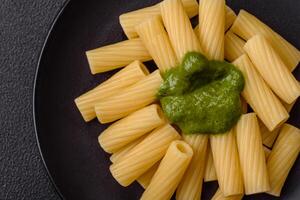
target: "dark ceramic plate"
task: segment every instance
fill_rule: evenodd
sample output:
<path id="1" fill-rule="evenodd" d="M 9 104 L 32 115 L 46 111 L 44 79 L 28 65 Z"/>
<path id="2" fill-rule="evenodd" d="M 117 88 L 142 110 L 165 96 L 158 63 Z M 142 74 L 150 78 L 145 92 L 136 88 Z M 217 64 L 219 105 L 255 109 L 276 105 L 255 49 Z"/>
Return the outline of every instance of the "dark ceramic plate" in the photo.
<path id="1" fill-rule="evenodd" d="M 136 183 L 126 188 L 121 187 L 111 176 L 109 170 L 109 156 L 99 147 L 97 138 L 99 134 L 107 126 L 99 124 L 96 120 L 89 123 L 84 122 L 74 103 L 74 98 L 97 85 L 112 75 L 115 71 L 92 76 L 85 56 L 85 51 L 94 48 L 123 40 L 125 37 L 118 22 L 118 16 L 122 13 L 154 4 L 160 0 L 121 0 L 105 1 L 95 0 L 77 1 L 69 1 L 55 22 L 43 49 L 39 63 L 35 85 L 34 106 L 34 114 L 38 141 L 43 159 L 46 167 L 59 195 L 63 198 L 73 200 L 131 200 L 138 199 L 144 190 Z M 254 14 L 280 33 L 297 47 L 300 48 L 300 16 L 299 12 L 300 6 L 300 0 L 230 0 L 226 2 L 236 11 L 243 8 Z M 300 199 L 300 161 L 298 160 L 290 173 L 282 193 L 282 199 Z M 299 102 L 292 111 L 290 122 L 300 128 L 300 107 Z M 210 199 L 217 187 L 216 183 L 209 183 L 204 185 L 203 199 Z M 248 196 L 244 199 L 274 199 L 273 197 L 266 195 Z M 296 75 L 300 81 L 300 69 Z"/>

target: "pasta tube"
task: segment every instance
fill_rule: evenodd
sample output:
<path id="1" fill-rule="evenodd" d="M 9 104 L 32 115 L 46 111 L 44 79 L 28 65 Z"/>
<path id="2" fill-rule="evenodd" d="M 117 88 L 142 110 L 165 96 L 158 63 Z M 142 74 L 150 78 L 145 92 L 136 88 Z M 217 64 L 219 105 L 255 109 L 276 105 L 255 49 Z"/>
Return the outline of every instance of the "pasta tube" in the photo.
<path id="1" fill-rule="evenodd" d="M 102 47 L 92 50 L 86 52 L 86 54 L 92 75 L 93 74 L 109 71 L 115 69 L 120 68 L 129 64 L 135 60 L 139 60 L 143 62 L 148 61 L 152 59 L 148 51 L 142 43 L 141 39 L 137 38 L 137 39 L 128 40 L 113 44 Z"/>
<path id="2" fill-rule="evenodd" d="M 236 134 L 238 150 L 241 168 L 242 173 L 244 182 L 245 190 L 245 194 L 247 195 L 265 192 L 270 189 L 269 178 L 266 165 L 266 160 L 261 136 L 259 128 L 257 119 L 255 113 L 250 113 L 242 115 L 236 127 Z"/>
<path id="3" fill-rule="evenodd" d="M 81 114 L 86 122 L 90 121 L 96 117 L 96 114 L 94 110 L 94 107 L 96 103 L 115 94 L 119 91 L 137 82 L 147 76 L 149 73 L 148 69 L 139 61 L 134 61 L 126 67 L 119 71 L 106 81 L 102 83 L 92 90 L 86 93 L 75 99 L 75 103 Z"/>
<path id="4" fill-rule="evenodd" d="M 242 112 L 244 114 L 246 114 L 248 111 L 248 105 L 246 101 L 242 96 L 241 98 Z"/>
<path id="5" fill-rule="evenodd" d="M 219 60 L 224 60 L 224 43 L 225 21 L 225 0 L 201 0 L 199 7 L 199 41 L 204 53 L 208 59 Z"/>
<path id="6" fill-rule="evenodd" d="M 176 55 L 180 62 L 184 56 L 188 52 L 194 51 L 198 52 L 202 52 L 199 41 L 192 28 L 192 26 L 180 0 L 164 0 L 160 5 L 162 17 L 164 24 L 169 35 L 170 40 Z"/>
<path id="7" fill-rule="evenodd" d="M 266 82 L 275 93 L 283 100 L 287 103 L 290 104 L 298 98 L 300 94 L 300 90 L 299 83 L 288 69 L 279 56 L 269 43 L 262 35 L 257 35 L 252 38 L 248 40 L 244 47 L 245 50 L 254 64 L 257 69 Z"/>
<path id="8" fill-rule="evenodd" d="M 130 12 L 120 15 L 119 20 L 124 32 L 125 32 L 126 36 L 130 39 L 138 37 L 138 35 L 136 32 L 135 27 L 144 21 L 154 16 L 159 16 L 161 15 L 159 3 L 155 5 Z M 189 17 L 190 19 L 198 14 L 198 4 L 196 0 L 181 0 L 181 1 L 183 5 L 184 9 Z"/>
<path id="9" fill-rule="evenodd" d="M 233 129 L 228 132 L 223 134 L 211 135 L 210 138 L 210 142 L 213 156 L 214 164 L 216 171 L 218 179 L 219 186 L 224 196 L 227 196 L 243 194 L 243 183 L 239 160 L 237 148 L 236 141 Z"/>
<path id="10" fill-rule="evenodd" d="M 210 145 L 208 145 L 207 154 L 207 159 L 205 169 L 204 178 L 204 182 L 216 181 L 217 179 L 217 177 L 215 167 L 214 165 L 212 153 Z"/>
<path id="11" fill-rule="evenodd" d="M 264 146 L 263 147 L 264 151 L 266 160 L 266 162 L 268 158 L 271 152 L 272 151 L 268 148 Z"/>
<path id="12" fill-rule="evenodd" d="M 135 140 L 154 129 L 160 126 L 165 123 L 165 119 L 164 119 L 162 110 L 158 105 L 154 104 L 147 107 L 141 109 L 120 120 L 116 122 L 110 126 L 99 135 L 98 140 L 100 145 L 106 152 L 110 153 L 114 153 L 116 152 L 126 145 Z"/>
<path id="13" fill-rule="evenodd" d="M 136 29 L 138 34 L 142 40 L 144 44 L 148 50 L 154 61 L 160 70 L 161 72 L 165 72 L 166 70 L 176 66 L 178 63 L 177 58 L 173 49 L 166 31 L 165 30 L 161 20 L 161 17 L 156 16 L 149 19 L 137 26 Z"/>
<path id="14" fill-rule="evenodd" d="M 190 162 L 193 155 L 193 150 L 188 144 L 183 141 L 173 141 L 170 145 L 166 153 L 160 164 L 149 185 L 144 192 L 140 200 L 166 200 L 171 199 L 172 194 L 173 194 L 181 180 Z"/>
<path id="15" fill-rule="evenodd" d="M 232 25 L 237 17 L 234 11 L 228 6 L 226 6 L 225 13 L 225 31 L 227 31 Z"/>
<path id="16" fill-rule="evenodd" d="M 196 135 L 197 134 L 190 135 L 186 135 L 182 135 L 184 141 L 190 145 L 193 150 L 193 156 L 191 161 L 188 167 L 186 172 L 183 177 L 177 189 L 176 194 L 176 200 L 199 200 L 201 196 L 204 174 L 206 159 L 206 155 L 208 139 L 208 135 L 200 135 L 202 134 Z"/>
<path id="17" fill-rule="evenodd" d="M 255 112 L 258 116 L 268 128 L 271 131 L 278 127 L 282 124 L 287 120 L 289 116 L 287 112 L 277 97 L 273 93 L 258 73 L 251 62 L 247 55 L 243 55 L 232 63 L 241 70 L 244 76 L 245 80 L 245 86 L 242 95 L 247 102 Z"/>
<path id="18" fill-rule="evenodd" d="M 243 194 L 239 195 L 236 195 L 225 197 L 220 189 L 218 189 L 215 194 L 212 198 L 211 200 L 240 200 L 242 199 L 244 195 Z"/>
<path id="19" fill-rule="evenodd" d="M 148 171 L 143 174 L 138 178 L 137 177 L 137 181 L 145 190 L 148 187 L 153 177 L 159 166 L 160 162 L 157 162 L 156 164 L 151 167 Z"/>
<path id="20" fill-rule="evenodd" d="M 290 71 L 295 69 L 300 60 L 300 54 L 298 50 L 291 44 L 274 31 L 269 27 L 254 16 L 244 10 L 241 10 L 238 15 L 234 23 L 231 28 L 234 33 L 246 40 L 250 39 L 252 37 L 257 34 L 260 34 L 266 37 L 271 44 L 273 48 L 274 48 Z"/>
<path id="21" fill-rule="evenodd" d="M 288 124 L 284 124 L 277 139 L 269 157 L 267 163 L 267 168 L 269 173 L 271 188 L 267 193 L 276 196 L 280 196 L 281 190 L 287 177 L 289 172 L 293 165 L 299 153 L 300 149 L 300 130 L 297 128 Z"/>
<path id="22" fill-rule="evenodd" d="M 224 53 L 225 59 L 231 62 L 233 61 L 245 53 L 243 46 L 244 46 L 246 42 L 230 31 L 227 31 L 227 33 L 225 35 L 224 49 Z"/>
<path id="23" fill-rule="evenodd" d="M 140 143 L 135 147 L 127 154 L 115 163 L 110 166 L 110 170 L 114 178 L 123 186 L 127 186 L 129 185 L 149 169 L 164 156 L 171 142 L 180 138 L 180 136 L 174 128 L 171 125 L 167 124 L 163 126 L 156 129 L 152 132 Z"/>
<path id="24" fill-rule="evenodd" d="M 114 121 L 126 116 L 135 111 L 153 102 L 156 98 L 156 94 L 160 85 L 162 81 L 159 71 L 155 71 L 143 79 L 127 88 L 123 89 L 118 93 L 100 102 L 95 105 L 95 110 L 97 117 L 101 123 L 106 123 Z"/>

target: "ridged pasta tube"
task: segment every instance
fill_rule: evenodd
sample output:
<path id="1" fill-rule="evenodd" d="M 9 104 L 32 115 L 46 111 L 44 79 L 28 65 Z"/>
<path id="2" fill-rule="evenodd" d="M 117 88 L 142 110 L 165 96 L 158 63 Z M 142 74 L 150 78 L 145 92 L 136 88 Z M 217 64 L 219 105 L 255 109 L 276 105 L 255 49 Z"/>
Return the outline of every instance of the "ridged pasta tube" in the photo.
<path id="1" fill-rule="evenodd" d="M 242 112 L 244 114 L 246 114 L 248 111 L 248 105 L 246 101 L 242 96 L 241 98 Z"/>
<path id="2" fill-rule="evenodd" d="M 268 148 L 264 146 L 263 147 L 264 151 L 266 160 L 266 162 L 268 158 L 271 152 L 272 151 Z"/>
<path id="3" fill-rule="evenodd" d="M 158 70 L 156 70 L 146 77 L 138 82 L 122 90 L 118 93 L 100 102 L 95 105 L 95 110 L 97 117 L 101 123 L 106 123 L 114 121 L 126 116 L 135 111 L 139 109 L 152 103 L 156 98 L 156 94 L 160 85 L 162 81 L 161 75 Z"/>
<path id="4" fill-rule="evenodd" d="M 225 21 L 225 0 L 201 0 L 199 7 L 199 41 L 204 53 L 208 59 L 220 60 L 224 60 L 224 43 Z"/>
<path id="5" fill-rule="evenodd" d="M 269 86 L 282 100 L 289 104 L 293 103 L 300 95 L 300 88 L 298 82 L 293 75 L 288 69 L 277 53 L 272 47 L 268 41 L 261 35 L 257 35 L 252 38 L 248 40 L 244 47 L 245 50 L 254 64 L 256 68 Z"/>
<path id="6" fill-rule="evenodd" d="M 124 32 L 125 32 L 126 36 L 130 39 L 138 37 L 138 35 L 136 32 L 135 27 L 144 21 L 154 16 L 159 16 L 161 15 L 159 3 L 155 5 L 130 12 L 125 13 L 121 15 L 120 14 L 119 20 Z M 199 6 L 196 0 L 181 0 L 181 1 L 183 5 L 184 9 L 189 17 L 190 19 L 198 14 L 198 6 Z"/>
<path id="7" fill-rule="evenodd" d="M 148 69 L 139 61 L 135 61 L 130 64 L 115 74 L 107 80 L 99 85 L 95 88 L 75 99 L 76 105 L 85 121 L 87 122 L 90 121 L 96 117 L 96 114 L 94 108 L 95 104 L 98 102 L 115 94 L 121 90 L 133 84 L 146 77 L 149 73 Z"/>
<path id="8" fill-rule="evenodd" d="M 149 169 L 164 156 L 171 142 L 180 138 L 180 136 L 174 128 L 171 125 L 167 124 L 163 126 L 156 129 L 152 132 L 140 143 L 135 147 L 127 154 L 115 163 L 110 166 L 110 170 L 114 178 L 123 186 L 127 186 L 129 185 Z"/>
<path id="9" fill-rule="evenodd" d="M 116 122 L 110 126 L 99 135 L 98 140 L 100 145 L 106 152 L 110 153 L 114 153 L 116 152 L 126 145 L 135 140 L 154 129 L 160 126 L 165 123 L 165 119 L 163 115 L 163 112 L 157 103 L 152 105 L 148 106 L 139 110 L 120 120 Z"/>
<path id="10" fill-rule="evenodd" d="M 232 25 L 237 17 L 237 16 L 233 10 L 228 6 L 226 6 L 225 15 L 225 31 L 227 31 Z"/>
<path id="11" fill-rule="evenodd" d="M 180 62 L 186 53 L 193 51 L 202 52 L 199 41 L 193 30 L 192 26 L 180 0 L 164 0 L 160 5 L 161 10 L 162 18 L 170 39 L 172 45 L 174 50 L 177 57 Z"/>
<path id="12" fill-rule="evenodd" d="M 227 196 L 243 194 L 243 184 L 242 175 L 240 167 L 238 152 L 237 148 L 235 135 L 233 129 L 226 133 L 214 135 L 210 135 L 210 141 L 213 157 L 214 164 L 216 171 L 218 179 L 219 186 L 224 196 Z"/>
<path id="13" fill-rule="evenodd" d="M 246 42 L 230 31 L 227 31 L 226 35 L 225 33 L 224 51 L 224 55 L 225 59 L 231 62 L 233 61 L 245 53 L 243 46 L 244 46 Z"/>
<path id="14" fill-rule="evenodd" d="M 266 193 L 276 196 L 280 196 L 281 190 L 288 175 L 294 163 L 298 156 L 300 149 L 300 130 L 293 126 L 288 124 L 284 124 L 276 141 L 267 162 L 267 166 L 269 174 L 270 179 L 271 189 Z"/>
<path id="15" fill-rule="evenodd" d="M 282 37 L 261 21 L 251 14 L 241 9 L 234 23 L 231 28 L 234 33 L 246 40 L 250 39 L 252 37 L 257 34 L 261 34 L 266 37 L 276 51 L 280 56 L 283 61 L 290 71 L 295 69 L 300 60 L 300 54 L 298 50 L 291 44 Z"/>
<path id="16" fill-rule="evenodd" d="M 259 128 L 258 122 L 255 113 L 249 113 L 247 114 L 243 114 L 239 120 L 236 126 L 236 137 L 238 149 L 240 164 L 244 182 L 245 190 L 245 194 L 247 195 L 265 192 L 270 189 L 269 178 L 267 169 L 266 165 L 266 161 L 261 135 Z"/>
<path id="17" fill-rule="evenodd" d="M 240 200 L 242 199 L 244 195 L 240 194 L 242 195 L 236 195 L 225 197 L 220 189 L 221 188 L 219 188 L 214 195 L 211 200 Z"/>
<path id="18" fill-rule="evenodd" d="M 93 74 L 104 72 L 123 67 L 129 64 L 135 60 L 140 60 L 141 62 L 148 61 L 152 59 L 148 51 L 142 42 L 140 38 L 136 38 L 138 39 L 127 40 L 113 44 L 105 46 L 95 49 L 87 51 L 86 54 L 92 75 Z"/>
<path id="19" fill-rule="evenodd" d="M 193 150 L 193 156 L 191 161 L 188 167 L 186 172 L 183 177 L 177 189 L 176 194 L 176 200 L 199 200 L 201 196 L 204 174 L 206 159 L 206 155 L 208 139 L 208 135 L 199 134 L 195 134 L 187 135 L 183 134 L 182 136 L 184 141 L 190 145 Z"/>
<path id="20" fill-rule="evenodd" d="M 165 30 L 160 16 L 155 16 L 145 21 L 136 27 L 136 30 L 141 39 L 148 50 L 154 61 L 161 72 L 164 72 L 172 67 L 175 67 L 178 63 L 177 58 L 174 51 L 172 47 L 167 33 Z"/>
<path id="21" fill-rule="evenodd" d="M 171 143 L 155 174 L 154 175 L 149 185 L 144 192 L 140 200 L 167 200 L 171 199 L 172 194 L 174 193 L 184 174 L 192 158 L 193 154 L 193 150 L 188 144 L 183 141 L 178 140 Z"/>
<path id="22" fill-rule="evenodd" d="M 207 152 L 207 156 L 206 156 L 207 158 L 205 168 L 204 178 L 204 182 L 217 181 L 217 177 L 215 167 L 214 165 L 212 153 L 210 145 L 208 145 Z"/>
<path id="23" fill-rule="evenodd" d="M 289 116 L 286 110 L 277 97 L 273 93 L 269 87 L 266 84 L 254 67 L 247 55 L 242 55 L 232 63 L 241 70 L 244 76 L 245 80 L 245 86 L 242 95 L 247 102 L 267 127 L 271 131 L 278 127 L 282 124 L 287 120 Z"/>
<path id="24" fill-rule="evenodd" d="M 159 160 L 158 162 L 154 164 L 151 168 L 139 177 L 138 176 L 137 181 L 145 190 L 148 187 L 153 177 L 159 166 L 160 162 Z"/>

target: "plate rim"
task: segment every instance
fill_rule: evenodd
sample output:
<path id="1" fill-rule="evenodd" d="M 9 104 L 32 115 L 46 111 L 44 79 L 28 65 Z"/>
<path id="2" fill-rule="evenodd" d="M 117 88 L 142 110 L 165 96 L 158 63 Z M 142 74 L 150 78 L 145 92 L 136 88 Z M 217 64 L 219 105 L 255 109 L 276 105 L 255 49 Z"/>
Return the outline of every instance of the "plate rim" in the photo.
<path id="1" fill-rule="evenodd" d="M 64 12 L 67 6 L 70 4 L 71 0 L 65 0 L 58 12 L 55 14 L 54 18 L 51 23 L 51 25 L 44 40 L 42 47 L 39 53 L 39 56 L 37 64 L 35 71 L 33 84 L 32 101 L 32 111 L 33 123 L 36 141 L 40 157 L 47 175 L 51 183 L 51 184 L 54 188 L 55 192 L 58 196 L 60 199 L 65 200 L 64 196 L 63 195 L 56 184 L 48 168 L 45 160 L 43 154 L 41 146 L 37 128 L 36 107 L 36 96 L 37 80 L 41 66 L 41 62 L 44 56 L 44 52 L 48 43 L 50 37 L 57 22 L 60 18 Z"/>

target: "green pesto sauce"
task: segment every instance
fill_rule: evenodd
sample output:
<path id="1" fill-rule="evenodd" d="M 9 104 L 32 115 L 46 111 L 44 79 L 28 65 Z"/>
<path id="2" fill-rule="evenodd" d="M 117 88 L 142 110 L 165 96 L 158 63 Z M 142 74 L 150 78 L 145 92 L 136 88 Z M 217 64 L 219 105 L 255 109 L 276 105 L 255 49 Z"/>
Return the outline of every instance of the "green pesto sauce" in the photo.
<path id="1" fill-rule="evenodd" d="M 194 52 L 190 52 L 185 55 L 181 65 L 171 69 L 163 74 L 163 82 L 160 87 L 158 94 L 164 113 L 171 122 L 179 126 L 184 134 L 206 133 L 223 133 L 231 129 L 237 122 L 242 112 L 240 94 L 244 87 L 244 78 L 241 72 L 233 65 L 229 63 L 221 61 L 209 61 L 201 54 Z"/>

